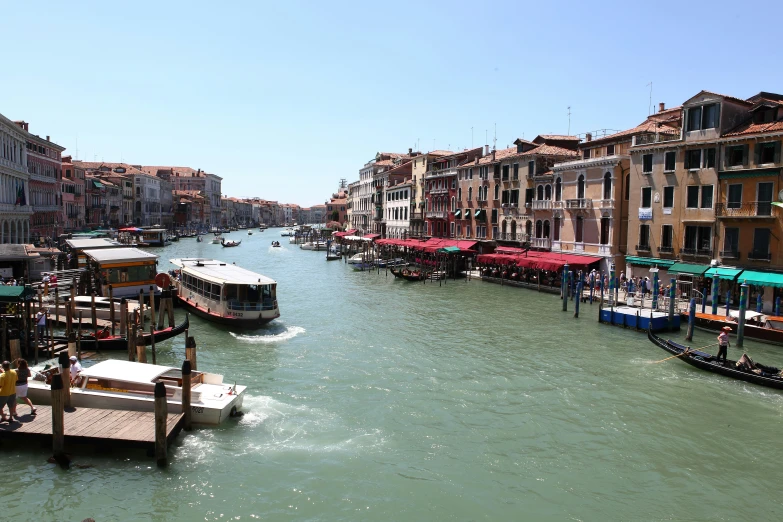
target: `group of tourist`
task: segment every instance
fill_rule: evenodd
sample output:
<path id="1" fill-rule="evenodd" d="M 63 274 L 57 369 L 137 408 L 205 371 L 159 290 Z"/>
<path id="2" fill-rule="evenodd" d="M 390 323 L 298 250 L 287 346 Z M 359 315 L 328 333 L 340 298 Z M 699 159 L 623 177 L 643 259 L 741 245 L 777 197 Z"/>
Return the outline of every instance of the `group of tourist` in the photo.
<path id="1" fill-rule="evenodd" d="M 20 358 L 15 361 L 16 368 L 12 370 L 12 363 L 4 360 L 0 366 L 0 422 L 12 422 L 14 418 L 18 419 L 17 406 L 18 401 L 23 401 L 29 406 L 31 415 L 36 415 L 37 411 L 28 396 L 28 382 L 32 377 L 32 372 L 26 360 Z M 70 384 L 77 383 L 82 367 L 76 356 L 70 356 Z M 5 410 L 6 405 L 8 409 L 8 416 Z"/>

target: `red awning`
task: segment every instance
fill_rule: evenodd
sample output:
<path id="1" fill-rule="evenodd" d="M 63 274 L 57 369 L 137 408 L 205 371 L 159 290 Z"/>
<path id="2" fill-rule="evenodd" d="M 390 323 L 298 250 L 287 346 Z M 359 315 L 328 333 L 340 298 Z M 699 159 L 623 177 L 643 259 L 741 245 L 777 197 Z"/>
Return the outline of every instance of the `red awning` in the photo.
<path id="1" fill-rule="evenodd" d="M 354 235 L 356 233 L 356 229 L 351 229 L 345 231 L 332 233 L 334 237 L 337 237 L 342 238 L 350 235 Z"/>
<path id="2" fill-rule="evenodd" d="M 366 234 L 362 237 L 365 239 L 374 239 L 380 237 L 380 234 Z"/>
<path id="3" fill-rule="evenodd" d="M 509 254 L 516 254 L 521 253 L 525 251 L 525 249 L 515 247 L 499 246 L 498 246 L 495 251 L 496 253 Z"/>

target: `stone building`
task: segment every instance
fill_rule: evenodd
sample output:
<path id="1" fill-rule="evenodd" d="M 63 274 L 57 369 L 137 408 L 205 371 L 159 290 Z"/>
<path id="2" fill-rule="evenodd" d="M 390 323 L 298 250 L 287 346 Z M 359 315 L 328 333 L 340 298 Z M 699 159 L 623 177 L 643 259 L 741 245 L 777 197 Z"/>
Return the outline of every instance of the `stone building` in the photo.
<path id="1" fill-rule="evenodd" d="M 50 141 L 50 137 L 42 138 L 29 132 L 29 123 L 17 120 L 16 124 L 26 132 L 27 165 L 29 174 L 30 205 L 34 208 L 30 220 L 31 238 L 38 241 L 44 238 L 55 238 L 64 231 L 64 221 L 60 186 L 58 182 L 62 175 L 62 159 L 61 154 L 65 148 Z"/>
<path id="2" fill-rule="evenodd" d="M 29 190 L 30 175 L 28 171 L 27 154 L 27 143 L 28 133 L 6 117 L 0 114 L 0 243 L 9 243 L 18 244 L 29 243 L 30 237 L 30 217 L 33 211 L 30 205 Z"/>

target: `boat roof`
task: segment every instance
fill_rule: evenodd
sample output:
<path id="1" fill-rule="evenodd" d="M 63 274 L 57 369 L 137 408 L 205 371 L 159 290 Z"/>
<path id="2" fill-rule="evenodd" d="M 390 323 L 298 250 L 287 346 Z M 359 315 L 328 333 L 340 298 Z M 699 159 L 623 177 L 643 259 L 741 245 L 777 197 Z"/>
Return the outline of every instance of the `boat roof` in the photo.
<path id="1" fill-rule="evenodd" d="M 103 250 L 85 250 L 84 254 L 91 259 L 99 263 L 137 262 L 140 261 L 152 261 L 157 260 L 160 256 L 132 247 L 126 247 L 124 248 L 118 248 Z"/>
<path id="2" fill-rule="evenodd" d="M 106 360 L 84 369 L 81 371 L 81 375 L 101 379 L 109 379 L 129 382 L 150 384 L 161 375 L 175 368 L 171 367 L 150 364 L 119 360 Z"/>
<path id="3" fill-rule="evenodd" d="M 186 271 L 195 275 L 202 279 L 210 281 L 214 283 L 223 284 L 258 285 L 259 284 L 276 284 L 275 280 L 235 265 L 212 259 L 194 258 L 181 258 L 177 259 L 171 259 L 170 262 Z"/>
<path id="4" fill-rule="evenodd" d="M 92 238 L 88 239 L 72 239 L 66 240 L 66 244 L 71 248 L 81 250 L 87 249 L 110 248 L 116 248 L 122 246 L 122 244 L 108 238 Z"/>
<path id="5" fill-rule="evenodd" d="M 142 229 L 142 233 L 147 232 L 165 232 L 168 230 L 161 228 L 153 228 L 151 229 Z"/>
<path id="6" fill-rule="evenodd" d="M 754 312 L 756 311 L 746 310 L 745 313 L 745 318 L 748 319 L 752 319 L 763 315 L 762 313 Z M 738 310 L 731 310 L 730 312 L 730 316 L 736 319 L 738 319 L 740 315 Z"/>

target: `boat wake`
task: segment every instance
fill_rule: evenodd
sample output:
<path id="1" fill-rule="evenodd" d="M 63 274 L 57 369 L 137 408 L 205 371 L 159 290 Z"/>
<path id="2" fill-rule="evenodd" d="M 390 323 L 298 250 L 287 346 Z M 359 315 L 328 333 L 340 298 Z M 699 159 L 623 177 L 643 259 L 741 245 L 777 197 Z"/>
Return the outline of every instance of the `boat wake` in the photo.
<path id="1" fill-rule="evenodd" d="M 293 326 L 280 333 L 271 335 L 246 335 L 230 332 L 233 337 L 238 341 L 256 344 L 265 344 L 282 342 L 292 339 L 298 335 L 305 332 L 304 328 L 297 326 Z"/>

